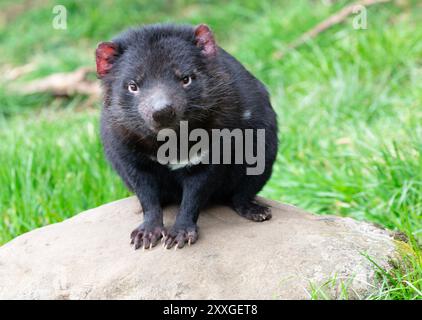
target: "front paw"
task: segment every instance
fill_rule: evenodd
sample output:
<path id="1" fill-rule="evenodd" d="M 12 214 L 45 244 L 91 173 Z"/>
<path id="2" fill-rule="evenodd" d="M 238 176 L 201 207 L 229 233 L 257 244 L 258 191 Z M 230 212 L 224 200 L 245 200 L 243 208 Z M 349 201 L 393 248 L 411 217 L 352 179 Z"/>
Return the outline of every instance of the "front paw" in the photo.
<path id="1" fill-rule="evenodd" d="M 188 226 L 179 226 L 175 225 L 165 237 L 164 246 L 165 248 L 169 249 L 175 246 L 175 249 L 182 248 L 184 247 L 186 243 L 190 246 L 196 242 L 198 238 L 198 230 L 196 225 Z"/>
<path id="2" fill-rule="evenodd" d="M 143 222 L 139 227 L 132 231 L 131 236 L 131 242 L 134 246 L 135 250 L 141 247 L 144 249 L 151 249 L 158 243 L 160 239 L 166 237 L 166 231 L 163 225 Z"/>

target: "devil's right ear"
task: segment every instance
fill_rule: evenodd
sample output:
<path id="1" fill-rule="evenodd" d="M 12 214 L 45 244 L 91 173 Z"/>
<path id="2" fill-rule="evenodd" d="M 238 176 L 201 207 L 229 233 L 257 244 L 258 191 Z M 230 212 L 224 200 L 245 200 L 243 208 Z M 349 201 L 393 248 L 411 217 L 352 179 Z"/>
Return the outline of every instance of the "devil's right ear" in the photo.
<path id="1" fill-rule="evenodd" d="M 117 44 L 112 42 L 101 42 L 98 46 L 96 50 L 96 60 L 97 76 L 100 78 L 104 77 L 108 73 L 112 66 L 116 58 L 119 54 L 119 48 Z"/>

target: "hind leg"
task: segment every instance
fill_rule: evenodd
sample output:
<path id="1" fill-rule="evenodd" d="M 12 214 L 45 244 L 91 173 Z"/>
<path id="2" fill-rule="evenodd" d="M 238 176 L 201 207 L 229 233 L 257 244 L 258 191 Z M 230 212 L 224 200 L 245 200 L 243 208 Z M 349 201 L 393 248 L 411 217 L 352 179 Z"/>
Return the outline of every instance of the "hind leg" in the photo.
<path id="1" fill-rule="evenodd" d="M 244 176 L 241 182 L 238 187 L 233 194 L 231 204 L 233 209 L 241 216 L 245 218 L 253 221 L 260 222 L 271 219 L 272 216 L 270 210 L 267 206 L 258 203 L 255 199 L 256 194 L 260 191 L 269 177 L 269 174 L 263 174 L 265 175 L 253 176 Z"/>
<path id="2" fill-rule="evenodd" d="M 269 125 L 265 128 L 265 143 L 260 142 L 256 136 L 254 138 L 255 143 L 253 153 L 257 156 L 256 169 L 264 169 L 260 174 L 255 169 L 253 174 L 247 170 L 247 166 L 236 166 L 233 171 L 234 177 L 240 177 L 237 183 L 232 196 L 232 207 L 239 215 L 253 221 L 261 222 L 271 219 L 271 213 L 269 208 L 262 204 L 257 203 L 255 197 L 261 190 L 270 177 L 272 172 L 272 168 L 276 157 L 278 144 L 277 135 L 277 127 L 272 112 L 268 116 Z M 264 160 L 260 157 L 265 154 Z M 264 167 L 261 166 L 264 162 Z"/>
<path id="3" fill-rule="evenodd" d="M 241 216 L 245 218 L 256 222 L 260 222 L 271 219 L 272 215 L 270 210 L 267 206 L 260 204 L 253 200 L 248 200 L 250 201 L 245 201 L 237 205 L 233 206 L 234 210 Z"/>

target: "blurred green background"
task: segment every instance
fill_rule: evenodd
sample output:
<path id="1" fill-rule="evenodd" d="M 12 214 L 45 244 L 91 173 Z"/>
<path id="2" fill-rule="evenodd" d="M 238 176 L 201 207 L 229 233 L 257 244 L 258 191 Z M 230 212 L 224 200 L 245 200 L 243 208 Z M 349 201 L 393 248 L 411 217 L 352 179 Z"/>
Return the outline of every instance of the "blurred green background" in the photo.
<path id="1" fill-rule="evenodd" d="M 406 234 L 410 241 L 409 251 L 413 254 L 407 263 L 388 274 L 380 270 L 381 290 L 373 298 L 422 299 L 421 258 L 418 242 L 422 236 L 422 1 L 392 1 L 367 7 L 367 29 L 353 28 L 355 14 L 280 58 L 279 53 L 306 31 L 347 5 L 351 1 L 263 1 L 257 0 L 235 1 L 47 1 L 22 1 L 2 0 L 0 8 L 0 244 L 22 233 L 37 227 L 62 220 L 79 212 L 129 195 L 120 180 L 105 161 L 98 135 L 98 120 L 100 101 L 89 99 L 83 95 L 55 97 L 47 93 L 23 94 L 18 92 L 30 81 L 60 72 L 69 72 L 83 66 L 94 67 L 94 51 L 98 43 L 109 39 L 129 26 L 158 22 L 207 23 L 214 31 L 217 41 L 268 86 L 280 123 L 280 148 L 274 173 L 261 195 L 323 214 L 335 214 L 373 222 Z M 57 4 L 64 5 L 67 12 L 67 29 L 53 29 L 53 7 Z M 29 65 L 31 71 L 11 81 L 10 74 L 20 67 Z"/>

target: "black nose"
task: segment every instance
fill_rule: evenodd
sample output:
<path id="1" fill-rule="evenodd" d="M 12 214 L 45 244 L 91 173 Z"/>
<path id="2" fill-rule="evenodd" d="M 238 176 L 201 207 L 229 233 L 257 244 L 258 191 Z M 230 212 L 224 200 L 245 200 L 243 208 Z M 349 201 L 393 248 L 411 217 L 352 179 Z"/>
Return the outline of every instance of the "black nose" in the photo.
<path id="1" fill-rule="evenodd" d="M 154 121 L 155 121 L 160 124 L 164 125 L 170 123 L 175 117 L 175 111 L 172 105 L 166 105 L 166 106 L 159 110 L 154 112 L 152 116 L 153 116 Z"/>

